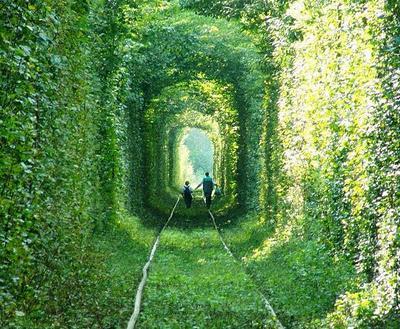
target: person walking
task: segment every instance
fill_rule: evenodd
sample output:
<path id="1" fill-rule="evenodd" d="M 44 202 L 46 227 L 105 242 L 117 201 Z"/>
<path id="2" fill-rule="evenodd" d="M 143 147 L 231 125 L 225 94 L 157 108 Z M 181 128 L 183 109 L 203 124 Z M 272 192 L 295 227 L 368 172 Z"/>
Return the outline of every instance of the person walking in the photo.
<path id="1" fill-rule="evenodd" d="M 208 172 L 207 173 L 206 171 L 205 176 L 202 181 L 196 188 L 197 189 L 201 186 L 203 186 L 203 190 L 204 196 L 206 200 L 206 205 L 208 209 L 210 208 L 212 200 L 212 193 L 215 185 L 216 185 L 213 180 L 210 176 Z"/>
<path id="2" fill-rule="evenodd" d="M 190 186 L 190 182 L 188 181 L 186 181 L 182 191 L 182 193 L 186 207 L 187 208 L 191 208 L 192 201 L 193 199 L 193 195 L 192 197 L 193 190 Z"/>

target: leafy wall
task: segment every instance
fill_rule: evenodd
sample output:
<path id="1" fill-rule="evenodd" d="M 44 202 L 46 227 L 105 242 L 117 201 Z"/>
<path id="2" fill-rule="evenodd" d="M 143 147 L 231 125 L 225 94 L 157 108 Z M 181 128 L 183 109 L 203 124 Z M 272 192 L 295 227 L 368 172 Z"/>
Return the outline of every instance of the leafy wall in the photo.
<path id="1" fill-rule="evenodd" d="M 101 5 L 91 8 L 87 2 L 67 1 L 60 2 L 42 1 L 2 1 L 0 7 L 1 19 L 1 104 L 0 133 L 1 157 L 0 165 L 1 187 L 0 197 L 1 279 L 0 302 L 2 327 L 6 323 L 12 328 L 34 326 L 23 322 L 27 314 L 38 327 L 48 327 L 52 323 L 60 323 L 65 327 L 72 326 L 67 322 L 79 318 L 89 324 L 96 316 L 96 281 L 100 280 L 101 272 L 97 257 L 93 254 L 91 239 L 93 232 L 103 230 L 118 208 L 123 170 L 121 164 L 121 132 L 125 130 L 118 119 L 123 95 L 114 93 L 116 88 L 121 88 L 123 73 L 115 70 L 117 60 L 111 52 L 118 33 L 109 30 L 113 24 L 119 26 L 114 5 Z"/>
<path id="2" fill-rule="evenodd" d="M 398 4 L 392 1 L 230 1 L 180 1 L 184 7 L 193 9 L 200 14 L 227 18 L 233 20 L 239 18 L 245 29 L 254 35 L 255 42 L 267 54 L 264 69 L 267 76 L 266 102 L 268 109 L 265 119 L 265 133 L 261 142 L 265 150 L 261 175 L 263 183 L 260 201 L 266 212 L 267 221 L 273 227 L 296 225 L 299 229 L 297 239 L 316 239 L 331 250 L 336 256 L 351 259 L 359 275 L 359 291 L 351 291 L 339 298 L 335 309 L 326 322 L 335 327 L 365 327 L 391 325 L 398 309 L 399 293 L 398 231 L 399 225 L 399 159 L 398 62 L 399 42 L 398 38 L 399 14 Z"/>
<path id="3" fill-rule="evenodd" d="M 324 243 L 340 254 L 353 259 L 355 267 L 362 277 L 359 293 L 350 292 L 337 303 L 339 316 L 335 312 L 330 319 L 336 325 L 361 327 L 375 325 L 395 314 L 398 284 L 398 263 L 394 262 L 396 250 L 394 236 L 398 236 L 398 224 L 391 215 L 399 211 L 396 194 L 398 195 L 398 175 L 396 168 L 400 154 L 393 149 L 385 151 L 385 166 L 380 159 L 380 136 L 394 134 L 397 108 L 385 90 L 386 76 L 393 70 L 382 64 L 389 56 L 382 53 L 382 44 L 387 37 L 385 29 L 390 20 L 391 12 L 381 1 L 370 1 L 366 3 L 333 1 L 319 5 L 298 1 L 290 5 L 285 14 L 293 18 L 290 28 L 298 35 L 287 45 L 277 45 L 274 55 L 280 66 L 280 96 L 278 102 L 279 119 L 277 132 L 280 143 L 282 182 L 279 186 L 282 217 L 286 217 L 289 211 L 304 217 L 304 233 L 326 237 Z M 390 182 L 377 179 L 376 174 L 387 165 L 392 168 L 386 172 Z M 382 109 L 393 119 L 390 123 L 382 121 Z M 389 196 L 392 202 L 385 201 L 384 211 L 381 202 Z M 272 21 L 271 29 L 280 30 Z M 283 39 L 278 31 L 277 41 Z"/>

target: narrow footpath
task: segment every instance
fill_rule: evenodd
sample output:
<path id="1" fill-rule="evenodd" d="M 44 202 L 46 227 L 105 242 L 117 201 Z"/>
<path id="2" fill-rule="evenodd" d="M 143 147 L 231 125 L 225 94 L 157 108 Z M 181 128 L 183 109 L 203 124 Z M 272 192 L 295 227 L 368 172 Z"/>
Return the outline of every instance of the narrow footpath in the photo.
<path id="1" fill-rule="evenodd" d="M 150 269 L 148 280 L 143 294 L 142 308 L 136 328 L 276 328 L 270 313 L 252 281 L 245 272 L 238 262 L 231 257 L 223 247 L 218 234 L 210 219 L 210 226 L 206 227 L 190 229 L 180 229 L 173 226 L 167 227 L 162 234 L 159 246 Z M 183 202 L 176 211 L 182 210 Z M 204 216 L 209 215 L 204 210 Z"/>

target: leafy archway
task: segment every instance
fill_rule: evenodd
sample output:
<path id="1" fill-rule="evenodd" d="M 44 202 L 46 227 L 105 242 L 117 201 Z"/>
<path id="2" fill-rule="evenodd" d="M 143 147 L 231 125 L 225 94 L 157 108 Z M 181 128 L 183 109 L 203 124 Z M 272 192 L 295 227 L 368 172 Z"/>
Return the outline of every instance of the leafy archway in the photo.
<path id="1" fill-rule="evenodd" d="M 152 138 L 162 131 L 162 140 L 167 140 L 166 125 L 184 126 L 176 114 L 185 109 L 190 109 L 207 114 L 215 113 L 215 121 L 219 123 L 225 146 L 224 150 L 219 154 L 220 160 L 215 161 L 218 167 L 232 173 L 229 179 L 222 175 L 223 186 L 235 196 L 240 189 L 237 199 L 242 206 L 255 207 L 258 203 L 258 197 L 251 187 L 259 181 L 260 154 L 259 143 L 261 138 L 264 113 L 263 102 L 263 77 L 260 67 L 261 58 L 257 53 L 250 37 L 244 35 L 236 25 L 225 21 L 199 16 L 189 12 L 181 11 L 177 12 L 175 6 L 169 8 L 149 15 L 145 29 L 139 33 L 140 37 L 135 43 L 134 48 L 143 58 L 142 71 L 132 73 L 142 77 L 140 84 L 143 98 L 140 111 L 146 113 L 143 123 L 145 144 L 151 144 Z M 154 158 L 145 151 L 146 161 L 140 166 L 133 166 L 144 168 L 142 174 L 152 182 L 152 172 L 163 172 L 163 170 L 154 170 Z M 151 182 L 146 188 L 145 195 L 149 196 L 149 190 L 156 186 Z M 159 150 L 166 145 L 160 142 L 157 147 L 152 146 L 148 149 Z M 157 128 L 150 133 L 149 121 Z M 228 98 L 224 104 L 222 97 Z M 137 112 L 137 107 L 130 110 Z"/>
<path id="2" fill-rule="evenodd" d="M 238 150 L 238 142 L 239 138 L 237 120 L 237 111 L 232 107 L 233 103 L 230 94 L 231 88 L 222 86 L 214 81 L 205 80 L 199 77 L 199 79 L 185 83 L 181 83 L 164 89 L 162 94 L 151 102 L 145 116 L 145 127 L 146 162 L 145 171 L 149 181 L 146 191 L 149 204 L 158 208 L 160 207 L 158 196 L 161 188 L 167 191 L 177 180 L 179 167 L 178 147 L 186 127 L 196 127 L 207 131 L 215 147 L 214 164 L 214 172 L 220 185 L 230 197 L 226 199 L 233 203 L 236 197 Z"/>

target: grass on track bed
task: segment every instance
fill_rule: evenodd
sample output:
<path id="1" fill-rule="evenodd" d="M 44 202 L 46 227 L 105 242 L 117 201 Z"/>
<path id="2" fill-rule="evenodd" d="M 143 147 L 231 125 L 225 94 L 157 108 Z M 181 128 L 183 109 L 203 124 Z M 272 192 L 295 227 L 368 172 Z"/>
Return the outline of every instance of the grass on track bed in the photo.
<path id="1" fill-rule="evenodd" d="M 254 282 L 267 297 L 277 313 L 279 319 L 286 328 L 325 328 L 324 319 L 332 311 L 336 298 L 345 291 L 354 289 L 357 284 L 356 275 L 351 264 L 343 258 L 335 258 L 312 237 L 302 236 L 298 226 L 288 223 L 272 231 L 255 213 L 232 220 L 217 216 L 225 240 L 236 256 L 241 257 L 254 281 L 250 280 L 240 265 L 233 260 L 224 250 L 201 201 L 197 199 L 192 210 L 185 210 L 182 201 L 178 206 L 176 215 L 162 235 L 161 242 L 150 270 L 148 282 L 144 290 L 142 310 L 137 328 L 274 328 L 267 320 L 269 316 L 255 287 Z M 133 310 L 135 293 L 141 277 L 141 272 L 158 231 L 142 224 L 146 219 L 126 217 L 114 230 L 101 237 L 97 243 L 99 250 L 106 258 L 107 279 L 102 284 L 104 290 L 100 292 L 98 309 L 102 310 L 101 329 L 125 328 Z M 163 223 L 159 217 L 147 219 L 157 228 Z M 184 218 L 187 212 L 194 212 L 198 217 Z"/>
<path id="2" fill-rule="evenodd" d="M 139 319 L 139 328 L 272 328 L 268 323 L 268 314 L 263 303 L 252 282 L 237 263 L 225 252 L 215 230 L 211 226 L 188 230 L 182 230 L 175 228 L 168 229 L 163 233 L 160 245 L 153 264 L 151 268 L 148 282 L 144 292 L 143 309 Z"/>

